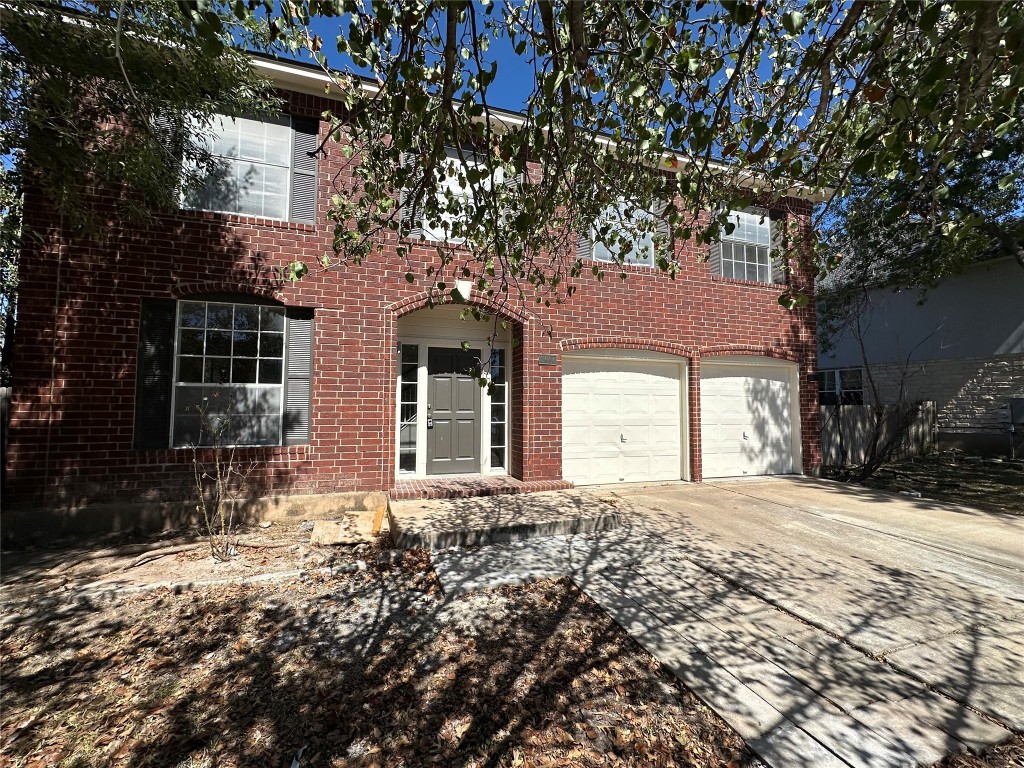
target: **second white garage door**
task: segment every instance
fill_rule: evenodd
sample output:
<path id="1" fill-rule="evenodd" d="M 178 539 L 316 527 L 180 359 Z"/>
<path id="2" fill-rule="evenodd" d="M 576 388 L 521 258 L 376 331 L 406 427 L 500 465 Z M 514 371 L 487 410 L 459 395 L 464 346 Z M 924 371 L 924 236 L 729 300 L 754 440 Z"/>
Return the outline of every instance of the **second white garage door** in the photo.
<path id="1" fill-rule="evenodd" d="M 758 364 L 755 360 L 730 364 L 703 363 L 701 373 L 701 412 L 702 476 L 707 478 L 793 473 L 797 467 L 794 422 L 795 366 L 784 364 Z"/>
<path id="2" fill-rule="evenodd" d="M 566 357 L 563 361 L 563 477 L 577 484 L 677 480 L 681 478 L 681 401 L 680 378 L 682 366 L 678 360 L 625 360 L 592 356 L 588 357 Z"/>

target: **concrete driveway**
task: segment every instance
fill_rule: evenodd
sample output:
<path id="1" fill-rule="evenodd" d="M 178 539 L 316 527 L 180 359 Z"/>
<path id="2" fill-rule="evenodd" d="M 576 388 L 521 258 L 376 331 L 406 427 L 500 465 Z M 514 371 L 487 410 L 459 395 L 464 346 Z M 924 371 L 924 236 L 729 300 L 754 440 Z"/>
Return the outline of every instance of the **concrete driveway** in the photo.
<path id="1" fill-rule="evenodd" d="M 437 564 L 443 583 L 469 568 L 534 559 L 531 575 L 543 575 L 536 562 L 550 560 L 553 573 L 564 567 L 616 620 L 734 726 L 771 765 L 901 766 L 926 764 L 957 750 L 978 750 L 1024 728 L 1024 517 L 1000 515 L 808 478 L 773 478 L 692 485 L 618 486 L 587 489 L 595 503 L 617 506 L 628 525 L 612 533 L 525 542 L 438 557 Z"/>

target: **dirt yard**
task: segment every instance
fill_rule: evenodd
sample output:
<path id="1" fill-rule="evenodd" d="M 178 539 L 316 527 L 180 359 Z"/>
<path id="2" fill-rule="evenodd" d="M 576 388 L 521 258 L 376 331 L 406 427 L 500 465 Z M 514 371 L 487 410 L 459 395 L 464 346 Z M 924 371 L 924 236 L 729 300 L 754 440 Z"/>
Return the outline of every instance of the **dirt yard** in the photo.
<path id="1" fill-rule="evenodd" d="M 28 599 L 28 583 L 20 583 L 21 599 L 7 599 L 3 614 L 3 714 L 0 720 L 1 766 L 191 766 L 292 765 L 307 766 L 532 765 L 738 765 L 747 761 L 742 741 L 723 721 L 686 691 L 582 594 L 563 581 L 444 600 L 424 552 L 396 556 L 370 547 L 347 557 L 310 547 L 279 546 L 265 552 L 246 550 L 247 565 L 212 566 L 208 554 L 181 553 L 168 557 L 160 581 L 188 572 L 193 579 L 258 574 L 272 565 L 307 566 L 309 574 L 270 581 L 179 589 L 162 588 L 87 597 L 65 584 Z M 137 588 L 144 574 L 134 569 L 117 575 L 121 587 Z"/>
<path id="2" fill-rule="evenodd" d="M 878 470 L 864 485 L 878 490 L 916 492 L 927 498 L 973 507 L 989 511 L 1024 515 L 1024 462 L 981 460 L 969 460 L 962 457 L 931 456 L 913 458 L 887 464 Z M 840 470 L 829 470 L 826 475 L 839 479 L 845 479 Z"/>
<path id="3" fill-rule="evenodd" d="M 0 608 L 0 651 L 3 663 L 0 768 L 143 766 L 361 766 L 726 766 L 758 765 L 736 733 L 692 695 L 570 583 L 558 580 L 445 600 L 424 552 L 399 553 L 376 546 L 333 548 L 310 546 L 308 530 L 277 525 L 245 532 L 239 557 L 229 563 L 213 563 L 206 548 L 184 537 L 126 542 L 131 555 L 95 558 L 103 546 L 4 552 L 3 604 Z M 967 755 L 948 758 L 942 768 L 1006 768 L 1024 765 L 1024 739 L 994 749 L 987 761 Z"/>

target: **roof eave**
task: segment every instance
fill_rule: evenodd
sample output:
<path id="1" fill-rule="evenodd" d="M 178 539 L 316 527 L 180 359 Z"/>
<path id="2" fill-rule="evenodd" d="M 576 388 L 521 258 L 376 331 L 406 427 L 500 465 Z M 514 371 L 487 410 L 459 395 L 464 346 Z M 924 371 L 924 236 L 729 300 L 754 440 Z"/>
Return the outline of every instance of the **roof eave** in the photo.
<path id="1" fill-rule="evenodd" d="M 342 93 L 342 86 L 326 71 L 314 65 L 288 61 L 261 55 L 252 55 L 254 68 L 281 88 L 305 94 L 338 98 Z M 829 200 L 836 191 L 828 187 L 815 188 L 793 183 L 783 190 L 784 196 L 807 201 L 816 204 Z M 526 115 L 503 109 L 488 108 L 489 118 L 495 126 L 505 130 L 525 125 Z M 665 153 L 661 162 L 662 170 L 676 170 L 680 164 L 691 165 L 690 159 L 677 153 Z M 756 190 L 764 185 L 760 177 L 754 174 L 740 172 L 736 181 L 744 188 Z M 359 77 L 358 82 L 361 89 L 370 94 L 377 94 L 381 88 L 369 78 Z M 736 170 L 723 163 L 711 163 L 708 168 L 715 173 L 726 173 Z M 610 143 L 610 139 L 599 136 L 598 140 Z"/>

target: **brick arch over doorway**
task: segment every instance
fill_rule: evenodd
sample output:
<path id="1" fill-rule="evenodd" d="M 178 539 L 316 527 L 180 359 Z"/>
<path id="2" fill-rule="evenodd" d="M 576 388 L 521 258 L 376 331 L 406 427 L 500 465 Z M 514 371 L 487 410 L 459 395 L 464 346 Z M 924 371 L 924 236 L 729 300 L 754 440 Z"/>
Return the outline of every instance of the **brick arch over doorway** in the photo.
<path id="1" fill-rule="evenodd" d="M 423 292 L 403 299 L 392 304 L 388 307 L 388 311 L 393 314 L 396 319 L 416 311 L 433 306 L 442 306 L 455 307 L 466 306 L 475 307 L 514 323 L 525 325 L 530 322 L 530 315 L 522 308 L 506 302 L 498 302 L 485 296 L 471 295 L 469 299 L 459 303 L 448 300 L 434 292 Z"/>
<path id="2" fill-rule="evenodd" d="M 477 416 L 480 437 L 475 466 L 468 472 L 465 464 L 451 464 L 459 474 L 489 477 L 494 475 L 523 479 L 524 438 L 526 426 L 524 416 L 523 337 L 531 331 L 530 315 L 518 308 L 479 298 L 464 302 L 440 302 L 429 293 L 421 293 L 390 305 L 386 314 L 387 329 L 395 374 L 394 386 L 388 387 L 388 412 L 394 414 L 394 429 L 386 436 L 394 459 L 391 483 L 428 479 L 441 470 L 431 449 L 437 447 L 438 427 L 451 428 L 451 421 L 433 421 L 428 430 L 425 420 L 434 407 L 431 395 L 440 392 L 430 366 L 446 357 L 454 364 L 464 341 L 469 343 L 469 349 L 478 351 L 485 371 L 499 373 L 504 380 L 482 389 L 477 386 L 480 412 Z M 478 323 L 471 318 L 460 320 L 460 311 L 471 306 L 494 318 L 494 322 Z M 410 368 L 413 358 L 420 371 L 412 383 Z M 413 420 L 406 419 L 405 411 L 415 411 Z M 409 400 L 410 392 L 414 392 L 415 401 Z M 415 438 L 410 434 L 415 422 Z"/>

